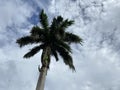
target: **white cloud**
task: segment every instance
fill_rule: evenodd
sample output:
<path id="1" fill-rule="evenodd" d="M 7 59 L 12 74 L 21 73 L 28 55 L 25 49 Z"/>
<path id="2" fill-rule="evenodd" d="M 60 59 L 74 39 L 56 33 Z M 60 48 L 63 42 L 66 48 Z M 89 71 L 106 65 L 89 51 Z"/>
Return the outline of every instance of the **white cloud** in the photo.
<path id="1" fill-rule="evenodd" d="M 29 79 L 32 77 L 26 76 L 29 78 L 22 78 L 25 77 L 25 72 L 27 76 L 27 71 L 28 68 L 24 71 L 25 66 L 22 70 L 21 68 L 24 67 L 19 65 L 22 65 L 20 61 L 23 60 L 22 58 L 23 52 L 17 52 L 20 50 L 16 47 L 15 43 L 16 37 L 20 37 L 16 35 L 25 34 L 28 32 L 24 31 L 31 26 L 29 22 L 26 20 L 32 15 L 33 9 L 33 8 L 26 3 L 22 1 L 10 0 L 5 0 L 0 2 L 0 36 L 0 70 L 0 89 L 3 90 L 23 90 L 28 89 L 31 85 L 35 85 L 27 82 L 31 80 Z M 28 25 L 28 27 L 24 29 L 23 29 L 25 25 Z M 32 89 L 35 87 L 33 86 L 30 88 Z M 26 87 L 26 83 L 29 83 L 27 85 Z M 31 73 L 28 72 L 30 75 Z M 19 31 L 19 34 L 18 33 Z"/>
<path id="2" fill-rule="evenodd" d="M 56 15 L 61 15 L 66 18 L 75 19 L 75 25 L 68 29 L 74 33 L 81 36 L 84 41 L 83 46 L 77 45 L 72 45 L 73 51 L 73 55 L 74 63 L 76 67 L 76 72 L 74 73 L 66 66 L 64 64 L 60 58 L 60 62 L 57 62 L 52 58 L 51 68 L 48 72 L 45 90 L 59 90 L 63 89 L 70 90 L 79 90 L 77 89 L 84 90 L 120 90 L 120 80 L 119 78 L 120 74 L 120 65 L 119 56 L 120 52 L 119 48 L 120 42 L 119 35 L 120 37 L 120 28 L 119 24 L 120 22 L 119 18 L 120 10 L 120 1 L 118 0 L 65 0 L 61 0 L 41 1 L 35 0 L 34 3 L 37 7 L 44 8 L 51 18 Z M 40 53 L 35 56 L 29 60 L 22 59 L 22 56 L 33 46 L 26 47 L 22 49 L 19 49 L 15 42 L 16 39 L 21 36 L 26 35 L 32 26 L 32 25 L 26 20 L 34 14 L 38 10 L 34 10 L 34 6 L 29 2 L 24 0 L 20 1 L 12 0 L 5 0 L 0 3 L 0 12 L 2 12 L 0 15 L 0 56 L 1 54 L 0 61 L 0 90 L 28 90 L 34 90 L 37 82 L 37 78 L 39 74 L 37 67 L 40 62 Z"/>
<path id="3" fill-rule="evenodd" d="M 70 81 L 72 82 L 68 85 L 72 85 L 72 83 L 76 83 L 76 89 L 73 90 L 77 90 L 81 88 L 81 90 L 108 90 L 110 89 L 115 90 L 119 90 L 119 81 L 118 79 L 120 74 L 119 61 L 119 52 L 120 54 L 119 45 L 120 41 L 118 37 L 120 35 L 119 26 L 120 21 L 119 18 L 119 1 L 111 1 L 99 0 L 101 1 L 94 0 L 84 1 L 78 0 L 73 3 L 70 2 L 70 0 L 63 3 L 64 1 L 62 0 L 58 0 L 60 1 L 53 2 L 55 3 L 50 5 L 52 5 L 52 9 L 50 8 L 51 13 L 60 14 L 66 17 L 70 18 L 74 18 L 76 22 L 75 26 L 72 27 L 74 33 L 78 34 L 79 35 L 83 37 L 84 42 L 82 47 L 77 47 L 73 54 L 75 61 L 74 61 L 77 67 L 76 67 L 78 71 L 75 76 L 78 76 L 76 80 Z M 74 76 L 74 75 L 70 77 L 70 79 L 74 77 Z M 87 85 L 87 82 L 91 83 L 89 84 L 91 85 Z M 68 90 L 72 90 L 74 89 L 70 89 Z"/>
<path id="4" fill-rule="evenodd" d="M 1 19 L 0 17 L 0 21 L 3 21 L 1 22 L 0 23 L 1 28 L 0 32 L 1 30 L 4 31 L 7 24 L 7 26 L 8 26 L 12 24 L 16 25 L 14 26 L 19 26 L 23 23 L 26 22 L 27 17 L 30 16 L 32 8 L 25 3 L 21 1 L 9 0 L 10 1 L 6 0 L 3 0 L 5 1 L 1 2 L 1 4 L 0 8 L 1 6 L 0 10 L 1 14 L 0 15 Z M 29 7 L 29 11 L 28 9 Z"/>

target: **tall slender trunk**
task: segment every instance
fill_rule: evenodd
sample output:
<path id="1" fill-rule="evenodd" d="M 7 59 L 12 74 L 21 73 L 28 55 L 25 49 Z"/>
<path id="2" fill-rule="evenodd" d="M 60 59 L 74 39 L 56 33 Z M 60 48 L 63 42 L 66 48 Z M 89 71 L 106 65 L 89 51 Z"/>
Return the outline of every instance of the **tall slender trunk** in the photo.
<path id="1" fill-rule="evenodd" d="M 42 53 L 41 60 L 42 66 L 40 70 L 40 74 L 38 80 L 36 88 L 36 90 L 44 90 L 45 83 L 48 67 L 49 69 L 50 59 L 50 54 L 51 50 L 49 46 L 45 47 L 47 48 L 44 48 Z"/>
<path id="2" fill-rule="evenodd" d="M 45 81 L 46 79 L 47 71 L 47 67 L 43 67 L 41 70 L 38 80 L 38 81 L 37 85 L 36 90 L 44 90 Z"/>

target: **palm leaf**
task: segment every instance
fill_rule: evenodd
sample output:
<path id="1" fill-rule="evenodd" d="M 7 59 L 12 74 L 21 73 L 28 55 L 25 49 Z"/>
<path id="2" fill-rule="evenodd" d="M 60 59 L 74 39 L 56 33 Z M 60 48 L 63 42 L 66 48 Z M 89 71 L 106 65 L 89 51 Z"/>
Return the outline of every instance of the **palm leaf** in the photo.
<path id="1" fill-rule="evenodd" d="M 56 49 L 60 55 L 63 59 L 64 63 L 69 66 L 69 68 L 73 70 L 74 71 L 75 71 L 75 67 L 74 67 L 72 58 L 66 50 L 62 47 L 59 47 L 59 45 Z"/>
<path id="2" fill-rule="evenodd" d="M 35 39 L 34 41 L 33 37 L 29 36 L 27 36 L 17 39 L 16 43 L 18 43 L 20 47 L 22 47 L 28 44 L 32 44 L 35 43 Z"/>
<path id="3" fill-rule="evenodd" d="M 43 44 L 38 46 L 37 46 L 33 48 L 27 53 L 24 55 L 24 58 L 29 58 L 33 56 L 37 53 L 38 53 L 40 49 L 43 49 L 44 45 Z"/>
<path id="4" fill-rule="evenodd" d="M 82 39 L 78 36 L 74 34 L 66 32 L 65 35 L 64 40 L 65 42 L 74 43 L 81 43 L 82 41 Z"/>
<path id="5" fill-rule="evenodd" d="M 46 18 L 48 18 L 46 14 L 45 12 L 44 14 L 44 10 L 42 10 L 40 16 L 39 14 L 40 18 L 39 16 L 40 20 L 40 22 L 43 28 L 47 30 L 48 28 L 48 19 Z"/>
<path id="6" fill-rule="evenodd" d="M 51 49 L 51 53 L 55 58 L 57 62 L 58 60 L 58 55 L 56 50 L 52 48 Z"/>
<path id="7" fill-rule="evenodd" d="M 70 45 L 69 45 L 61 40 L 56 40 L 55 44 L 58 46 L 62 47 L 69 52 L 71 52 L 71 48 Z"/>
<path id="8" fill-rule="evenodd" d="M 43 29 L 37 26 L 34 26 L 30 32 L 32 36 L 39 35 L 39 36 L 44 34 L 44 33 Z"/>
<path id="9" fill-rule="evenodd" d="M 59 29 L 60 29 L 60 26 L 63 20 L 64 19 L 60 16 L 56 16 L 58 17 L 54 18 L 50 27 L 50 31 L 51 30 L 53 34 L 57 34 Z"/>
<path id="10" fill-rule="evenodd" d="M 56 19 L 59 24 L 63 21 L 63 17 L 59 16 L 57 16 L 57 19 Z"/>
<path id="11" fill-rule="evenodd" d="M 63 55 L 65 56 L 63 60 L 65 64 L 69 66 L 69 68 L 73 70 L 74 72 L 75 70 L 75 68 L 73 64 L 73 60 L 71 56 L 69 54 L 67 55 Z"/>
<path id="12" fill-rule="evenodd" d="M 68 27 L 72 25 L 74 22 L 73 20 L 69 20 L 67 19 L 63 21 L 61 25 L 61 28 L 65 29 L 64 30 Z"/>
<path id="13" fill-rule="evenodd" d="M 51 34 L 55 34 L 57 29 L 57 23 L 56 18 L 53 18 L 53 19 L 52 23 L 50 27 L 50 32 Z"/>
<path id="14" fill-rule="evenodd" d="M 58 16 L 55 18 L 54 16 L 51 26 L 56 27 L 54 26 L 59 26 L 63 21 L 63 17 L 59 16 Z"/>

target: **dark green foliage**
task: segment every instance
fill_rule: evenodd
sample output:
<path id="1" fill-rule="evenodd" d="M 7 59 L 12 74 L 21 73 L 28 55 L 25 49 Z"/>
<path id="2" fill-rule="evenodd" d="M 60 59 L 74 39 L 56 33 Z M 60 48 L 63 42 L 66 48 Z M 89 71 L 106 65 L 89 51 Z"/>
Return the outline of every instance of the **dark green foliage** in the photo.
<path id="1" fill-rule="evenodd" d="M 55 58 L 57 62 L 58 60 L 58 55 L 56 51 L 54 49 L 51 53 Z"/>
<path id="2" fill-rule="evenodd" d="M 69 45 L 66 43 L 60 40 L 58 40 L 57 39 L 56 44 L 64 48 L 69 52 L 71 52 L 71 48 L 70 45 Z"/>
<path id="3" fill-rule="evenodd" d="M 35 26 L 31 29 L 30 34 L 31 35 L 27 36 L 21 38 L 17 40 L 17 42 L 20 46 L 20 47 L 30 44 L 34 44 L 39 43 L 40 45 L 35 47 L 29 51 L 29 52 L 24 55 L 24 58 L 29 58 L 33 56 L 40 51 L 41 48 L 43 51 L 47 48 L 45 47 L 50 47 L 50 51 L 49 49 L 50 55 L 53 55 L 55 58 L 57 62 L 58 60 L 58 53 L 63 59 L 64 63 L 70 67 L 70 69 L 75 70 L 75 67 L 74 67 L 72 58 L 70 54 L 71 52 L 71 48 L 69 44 L 70 43 L 81 43 L 82 41 L 82 39 L 78 36 L 72 33 L 70 33 L 66 31 L 67 27 L 71 26 L 74 22 L 74 21 L 66 19 L 64 21 L 63 17 L 59 16 L 55 17 L 54 18 L 50 26 L 49 26 L 48 22 L 48 18 L 46 14 L 45 14 L 43 10 L 42 10 L 40 14 L 40 19 L 41 27 L 37 26 Z M 44 62 L 41 59 L 42 63 Z M 50 62 L 49 60 L 48 62 Z"/>
<path id="4" fill-rule="evenodd" d="M 40 49 L 43 49 L 44 45 L 43 44 L 38 46 L 37 46 L 33 48 L 27 53 L 24 55 L 24 58 L 29 58 L 33 56 L 38 52 L 39 52 Z"/>
<path id="5" fill-rule="evenodd" d="M 31 36 L 26 36 L 24 37 L 23 37 L 19 39 L 18 39 L 16 43 L 17 43 L 21 46 L 20 47 L 24 46 L 28 44 L 32 44 L 36 42 Z"/>
<path id="6" fill-rule="evenodd" d="M 60 60 L 58 59 L 58 55 L 56 50 L 53 46 L 51 49 L 51 55 L 52 55 L 55 57 L 56 61 Z"/>
<path id="7" fill-rule="evenodd" d="M 75 68 L 73 64 L 72 58 L 69 53 L 70 52 L 66 51 L 66 49 L 62 47 L 58 46 L 57 47 L 56 49 L 60 55 L 63 59 L 64 63 L 69 66 L 72 70 L 75 70 Z"/>
<path id="8" fill-rule="evenodd" d="M 57 23 L 58 21 L 60 25 L 60 21 L 61 23 L 63 21 L 63 17 L 59 16 L 57 18 Z"/>
<path id="9" fill-rule="evenodd" d="M 76 43 L 81 43 L 82 41 L 82 39 L 78 36 L 72 33 L 68 33 L 68 31 L 65 35 L 64 41 L 66 42 L 73 43 L 73 42 Z"/>
<path id="10" fill-rule="evenodd" d="M 35 35 L 42 36 L 40 35 L 44 34 L 43 28 L 42 30 L 41 28 L 37 26 L 33 26 L 32 30 L 30 32 L 32 37 L 33 36 L 37 36 Z"/>
<path id="11" fill-rule="evenodd" d="M 70 21 L 67 19 L 63 21 L 61 25 L 61 27 L 65 29 L 69 26 L 71 26 L 74 22 L 75 21 L 71 20 Z"/>
<path id="12" fill-rule="evenodd" d="M 42 10 L 39 18 L 40 18 L 40 20 L 42 27 L 46 29 L 47 31 L 48 29 L 48 20 L 47 16 L 44 12 L 44 10 Z"/>

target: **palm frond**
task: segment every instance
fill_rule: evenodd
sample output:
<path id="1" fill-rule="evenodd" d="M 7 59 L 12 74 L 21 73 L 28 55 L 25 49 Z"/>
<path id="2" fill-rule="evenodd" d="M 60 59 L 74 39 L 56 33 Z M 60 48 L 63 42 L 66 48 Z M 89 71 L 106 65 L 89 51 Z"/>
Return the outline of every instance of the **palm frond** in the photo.
<path id="1" fill-rule="evenodd" d="M 69 66 L 69 68 L 73 70 L 74 72 L 75 70 L 75 68 L 73 64 L 73 60 L 71 56 L 69 54 L 65 56 L 63 60 L 65 64 Z"/>
<path id="2" fill-rule="evenodd" d="M 53 33 L 55 33 L 53 34 L 57 33 L 63 20 L 64 19 L 60 16 L 56 16 L 58 17 L 54 18 L 50 27 L 50 28 L 52 32 Z"/>
<path id="3" fill-rule="evenodd" d="M 59 16 L 57 16 L 57 21 L 59 24 L 63 21 L 63 17 Z"/>
<path id="4" fill-rule="evenodd" d="M 27 53 L 24 55 L 24 58 L 29 58 L 33 56 L 37 53 L 38 53 L 40 49 L 43 49 L 44 45 L 42 44 L 33 48 Z"/>
<path id="5" fill-rule="evenodd" d="M 33 37 L 29 36 L 27 36 L 17 39 L 16 43 L 18 43 L 20 47 L 22 47 L 26 45 L 35 43 L 35 39 L 34 41 Z"/>
<path id="6" fill-rule="evenodd" d="M 51 49 L 51 53 L 55 58 L 57 62 L 58 60 L 58 55 L 56 50 L 52 48 Z"/>
<path id="7" fill-rule="evenodd" d="M 58 46 L 61 46 L 62 47 L 69 52 L 71 52 L 71 48 L 70 45 L 69 45 L 61 40 L 56 40 L 56 43 L 54 43 Z"/>
<path id="8" fill-rule="evenodd" d="M 67 20 L 69 19 L 63 20 L 64 19 L 60 16 L 59 16 L 55 18 L 54 18 L 50 27 L 50 31 L 51 29 L 52 33 L 57 34 L 61 34 L 59 35 L 64 36 L 65 31 L 64 31 L 67 27 L 72 25 L 74 22 L 73 20 Z"/>
<path id="9" fill-rule="evenodd" d="M 32 36 L 39 35 L 39 36 L 43 34 L 44 34 L 44 33 L 43 29 L 37 26 L 34 26 L 30 32 Z"/>
<path id="10" fill-rule="evenodd" d="M 69 20 L 67 19 L 63 21 L 61 25 L 61 28 L 65 29 L 73 24 L 75 22 L 73 20 Z"/>
<path id="11" fill-rule="evenodd" d="M 59 45 L 56 49 L 60 55 L 63 59 L 64 63 L 69 66 L 69 68 L 73 70 L 74 71 L 75 71 L 75 67 L 74 67 L 72 58 L 69 53 L 70 52 L 67 52 L 63 47 L 59 47 Z"/>
<path id="12" fill-rule="evenodd" d="M 53 18 L 53 19 L 52 23 L 50 27 L 50 32 L 51 34 L 55 34 L 57 29 L 57 23 L 56 18 Z"/>
<path id="13" fill-rule="evenodd" d="M 40 22 L 43 28 L 47 30 L 48 28 L 48 18 L 46 14 L 45 12 L 44 14 L 44 10 L 42 10 L 39 16 L 40 16 L 39 19 L 40 17 Z"/>
<path id="14" fill-rule="evenodd" d="M 62 23 L 63 19 L 61 16 L 56 16 L 58 17 L 54 18 L 53 19 L 51 26 L 55 27 L 60 25 Z"/>
<path id="15" fill-rule="evenodd" d="M 66 32 L 65 35 L 64 40 L 65 42 L 74 43 L 80 43 L 81 45 L 82 40 L 79 36 L 75 35 L 76 34 Z"/>

